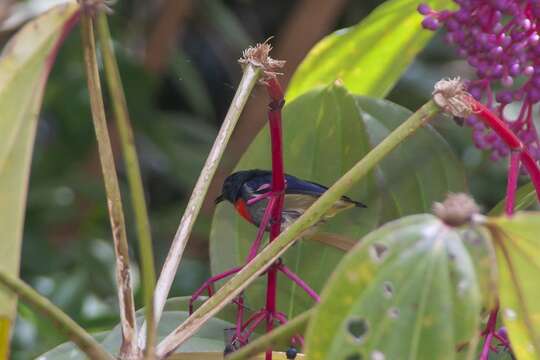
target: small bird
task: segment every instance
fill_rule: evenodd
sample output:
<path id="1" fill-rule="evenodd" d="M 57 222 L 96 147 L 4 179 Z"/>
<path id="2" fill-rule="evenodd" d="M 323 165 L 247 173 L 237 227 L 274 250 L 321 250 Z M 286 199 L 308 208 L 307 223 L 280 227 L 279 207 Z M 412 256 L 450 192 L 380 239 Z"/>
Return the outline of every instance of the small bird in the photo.
<path id="1" fill-rule="evenodd" d="M 222 194 L 216 198 L 216 204 L 224 200 L 231 202 L 242 217 L 258 227 L 262 220 L 268 201 L 268 196 L 271 191 L 271 171 L 254 169 L 235 172 L 225 179 L 222 189 Z M 304 213 L 328 188 L 322 185 L 290 175 L 285 175 L 286 185 L 284 203 L 282 214 L 282 229 L 286 228 Z M 342 196 L 327 212 L 321 222 L 334 216 L 341 211 L 355 207 L 365 207 L 367 206 L 346 196 Z M 268 225 L 266 230 L 270 230 Z"/>

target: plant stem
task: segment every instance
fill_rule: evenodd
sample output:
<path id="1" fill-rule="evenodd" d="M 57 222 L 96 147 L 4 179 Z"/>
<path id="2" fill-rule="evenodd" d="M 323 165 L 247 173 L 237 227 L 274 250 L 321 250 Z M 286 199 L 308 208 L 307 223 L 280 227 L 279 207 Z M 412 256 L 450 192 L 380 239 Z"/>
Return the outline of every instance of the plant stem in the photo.
<path id="1" fill-rule="evenodd" d="M 88 355 L 90 359 L 102 360 L 111 360 L 113 359 L 97 341 L 72 319 L 59 308 L 29 286 L 21 280 L 6 273 L 0 270 L 0 283 L 17 295 L 25 302 L 33 307 L 47 318 L 63 333 L 78 346 L 81 351 Z"/>
<path id="2" fill-rule="evenodd" d="M 516 194 L 518 177 L 520 164 L 520 156 L 518 152 L 512 151 L 510 155 L 507 185 L 506 195 L 505 214 L 508 216 L 512 215 L 514 212 Z"/>
<path id="3" fill-rule="evenodd" d="M 266 87 L 269 96 L 271 100 L 268 113 L 271 142 L 272 166 L 272 178 L 271 182 L 272 196 L 277 199 L 276 204 L 271 210 L 271 222 L 269 243 L 280 235 L 281 229 L 285 186 L 282 135 L 281 110 L 284 104 L 283 91 L 276 77 L 268 78 Z M 266 309 L 266 331 L 269 332 L 273 329 L 274 317 L 276 312 L 277 292 L 277 268 L 275 264 L 270 267 L 267 276 Z M 266 360 L 272 360 L 272 348 L 266 351 Z"/>
<path id="4" fill-rule="evenodd" d="M 249 64 L 244 67 L 243 76 L 239 84 L 236 92 L 223 123 L 201 173 L 198 179 L 179 226 L 166 259 L 157 284 L 155 294 L 155 316 L 156 322 L 159 322 L 164 305 L 176 273 L 194 223 L 198 215 L 212 179 L 234 128 L 253 88 L 259 79 L 262 73 L 260 69 Z"/>
<path id="5" fill-rule="evenodd" d="M 96 49 L 92 21 L 88 14 L 82 14 L 81 21 L 82 39 L 92 115 L 98 146 L 100 160 L 104 179 L 110 220 L 112 229 L 116 261 L 116 274 L 122 331 L 122 345 L 120 351 L 120 357 L 127 357 L 136 356 L 138 352 L 136 341 L 137 329 L 136 330 L 134 303 L 130 277 L 128 245 L 120 192 L 105 114 L 96 56 Z"/>
<path id="6" fill-rule="evenodd" d="M 138 238 L 141 264 L 146 326 L 151 331 L 145 330 L 147 335 L 144 348 L 146 358 L 152 357 L 155 351 L 156 339 L 156 325 L 154 320 L 153 297 L 156 279 L 151 232 L 143 185 L 132 127 L 130 123 L 127 103 L 110 33 L 106 14 L 102 12 L 97 15 L 97 34 L 104 63 L 105 73 L 115 115 L 116 123 L 119 134 L 127 175 Z M 139 344 L 142 348 L 144 344 Z"/>
<path id="7" fill-rule="evenodd" d="M 179 346 L 188 339 L 209 319 L 235 298 L 253 281 L 281 256 L 293 243 L 297 239 L 302 236 L 304 231 L 315 225 L 328 209 L 356 183 L 362 179 L 373 170 L 376 165 L 409 136 L 426 123 L 442 110 L 431 100 L 422 107 L 373 149 L 330 188 L 296 221 L 267 246 L 248 264 L 236 275 L 226 283 L 211 297 L 196 310 L 190 317 L 163 340 L 158 346 L 157 353 L 159 358 L 163 358 L 171 354 Z"/>
<path id="8" fill-rule="evenodd" d="M 285 341 L 289 341 L 292 336 L 303 333 L 315 309 L 310 309 L 287 322 L 287 323 L 260 337 L 226 357 L 226 360 L 234 360 L 249 359 L 269 348 L 274 347 Z"/>

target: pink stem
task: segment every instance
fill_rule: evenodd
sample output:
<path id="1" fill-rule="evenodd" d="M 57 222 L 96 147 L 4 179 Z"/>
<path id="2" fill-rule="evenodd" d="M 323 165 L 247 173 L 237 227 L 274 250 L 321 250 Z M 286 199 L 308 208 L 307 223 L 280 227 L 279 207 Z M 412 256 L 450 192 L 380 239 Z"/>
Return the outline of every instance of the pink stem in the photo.
<path id="1" fill-rule="evenodd" d="M 264 236 L 265 231 L 269 222 L 272 211 L 275 206 L 277 199 L 276 197 L 272 196 L 269 201 L 266 208 L 264 213 L 263 218 L 260 223 L 256 239 L 250 248 L 247 259 L 246 258 L 246 263 L 250 262 L 256 255 L 261 243 Z"/>
<path id="2" fill-rule="evenodd" d="M 275 316 L 278 321 L 279 321 L 281 325 L 283 325 L 287 323 L 287 319 L 284 313 L 280 312 L 276 312 Z M 300 346 L 303 346 L 303 340 L 302 336 L 298 335 L 294 335 L 293 337 L 292 335 L 291 341 L 292 345 L 300 344 Z"/>
<path id="3" fill-rule="evenodd" d="M 515 151 L 511 151 L 509 162 L 508 178 L 507 183 L 505 211 L 506 215 L 509 216 L 513 214 L 515 206 L 515 200 L 517 184 L 519 170 L 520 164 L 520 154 Z"/>
<path id="4" fill-rule="evenodd" d="M 476 100 L 471 96 L 470 102 L 476 115 L 488 126 L 499 135 L 506 144 L 513 150 L 521 150 L 524 148 L 522 143 L 518 137 L 511 131 L 507 124 L 500 119 L 493 113 L 484 105 Z"/>
<path id="5" fill-rule="evenodd" d="M 532 157 L 527 151 L 523 151 L 520 155 L 520 159 L 530 176 L 533 184 L 535 188 L 538 199 L 540 200 L 540 171 L 535 161 Z"/>
<path id="6" fill-rule="evenodd" d="M 284 200 L 285 180 L 283 156 L 281 117 L 281 109 L 284 103 L 283 92 L 281 86 L 275 77 L 268 79 L 266 88 L 271 100 L 268 113 L 271 139 L 272 165 L 272 178 L 271 185 L 273 194 L 277 199 L 277 204 L 273 208 L 271 212 L 271 217 L 272 221 L 270 231 L 270 237 L 269 242 L 273 241 L 281 232 L 281 217 Z M 266 329 L 269 333 L 273 328 L 274 317 L 276 310 L 277 278 L 277 268 L 273 264 L 269 269 L 268 274 L 266 300 Z M 266 360 L 272 360 L 272 349 L 267 349 L 265 357 Z"/>
<path id="7" fill-rule="evenodd" d="M 305 282 L 297 275 L 291 270 L 283 264 L 281 263 L 277 265 L 278 270 L 280 271 L 295 283 L 302 289 L 312 298 L 317 302 L 321 301 L 319 296 L 314 290 L 310 288 L 308 284 Z"/>
<path id="8" fill-rule="evenodd" d="M 239 339 L 241 335 L 243 322 L 244 310 L 243 297 L 241 293 L 238 298 L 237 308 L 236 325 L 235 333 L 237 338 Z"/>
<path id="9" fill-rule="evenodd" d="M 204 290 L 211 287 L 214 283 L 220 280 L 240 271 L 243 267 L 236 267 L 214 276 L 205 281 L 201 287 L 194 292 L 190 299 L 189 304 L 189 313 L 191 314 L 193 311 L 193 302 L 197 300 Z"/>
<path id="10" fill-rule="evenodd" d="M 248 343 L 246 342 L 250 339 L 249 338 L 256 328 L 267 316 L 266 312 L 264 309 L 259 312 L 256 313 L 256 316 L 252 317 L 251 321 L 249 323 L 250 326 L 247 328 L 246 333 L 242 335 L 242 336 L 239 340 L 244 343 Z M 246 322 L 246 328 L 247 326 L 248 322 L 247 324 Z"/>
<path id="11" fill-rule="evenodd" d="M 489 353 L 493 337 L 496 330 L 496 325 L 499 306 L 497 305 L 490 313 L 486 327 L 482 334 L 486 336 L 485 337 L 483 346 L 481 354 L 479 360 L 489 360 Z"/>

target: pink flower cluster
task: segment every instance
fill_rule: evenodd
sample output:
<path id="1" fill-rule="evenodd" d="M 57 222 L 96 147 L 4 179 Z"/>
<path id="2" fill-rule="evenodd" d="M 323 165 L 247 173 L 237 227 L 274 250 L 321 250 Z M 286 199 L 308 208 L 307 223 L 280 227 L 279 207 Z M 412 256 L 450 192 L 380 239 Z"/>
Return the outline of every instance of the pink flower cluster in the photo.
<path id="1" fill-rule="evenodd" d="M 500 117 L 521 140 L 536 160 L 540 160 L 540 143 L 533 119 L 533 106 L 540 101 L 540 0 L 454 0 L 459 7 L 456 11 L 435 11 L 423 3 L 417 9 L 425 17 L 422 23 L 423 27 L 430 30 L 441 28 L 446 29 L 445 40 L 456 47 L 459 55 L 467 59 L 468 63 L 476 70 L 477 79 L 467 83 L 469 92 L 478 100 L 483 102 Z M 491 151 L 491 158 L 495 160 L 508 155 L 510 150 L 497 134 L 490 130 L 480 121 L 474 115 L 465 121 L 473 130 L 473 140 L 478 148 Z M 507 106 L 513 102 L 517 106 L 517 116 L 510 116 Z"/>

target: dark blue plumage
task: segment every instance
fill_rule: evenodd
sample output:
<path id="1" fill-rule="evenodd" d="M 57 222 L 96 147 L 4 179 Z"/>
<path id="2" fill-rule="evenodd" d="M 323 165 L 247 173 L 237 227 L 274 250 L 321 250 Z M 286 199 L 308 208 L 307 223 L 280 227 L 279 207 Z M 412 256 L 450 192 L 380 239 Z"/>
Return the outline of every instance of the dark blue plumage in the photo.
<path id="1" fill-rule="evenodd" d="M 257 197 L 270 191 L 271 177 L 271 171 L 254 169 L 254 170 L 239 171 L 230 175 L 224 182 L 222 194 L 216 199 L 216 203 L 226 199 L 233 204 L 238 212 L 247 220 L 258 226 L 263 216 L 268 200 L 265 198 L 259 201 L 252 201 Z M 295 220 L 321 196 L 328 188 L 320 184 L 313 182 L 301 179 L 291 175 L 285 175 L 286 185 L 284 206 L 282 214 L 283 218 L 283 226 L 286 227 Z M 353 200 L 343 195 L 326 214 L 324 218 L 328 218 L 343 210 L 353 207 L 366 207 L 361 203 Z"/>

